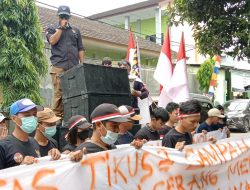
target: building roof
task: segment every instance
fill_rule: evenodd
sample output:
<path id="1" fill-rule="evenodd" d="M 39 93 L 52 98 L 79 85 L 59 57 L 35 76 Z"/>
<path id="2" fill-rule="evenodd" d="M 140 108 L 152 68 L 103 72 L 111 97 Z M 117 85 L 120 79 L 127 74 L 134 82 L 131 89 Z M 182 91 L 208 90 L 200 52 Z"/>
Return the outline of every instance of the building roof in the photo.
<path id="1" fill-rule="evenodd" d="M 158 6 L 160 2 L 165 1 L 163 0 L 149 0 L 147 1 L 141 2 L 136 4 L 130 5 L 123 7 L 119 8 L 104 12 L 92 15 L 88 18 L 93 19 L 102 19 L 113 16 L 120 15 L 126 13 L 135 11 L 152 7 L 157 6 Z"/>
<path id="2" fill-rule="evenodd" d="M 129 39 L 129 31 L 116 27 L 103 23 L 89 19 L 90 18 L 80 17 L 72 15 L 70 22 L 73 25 L 79 29 L 83 37 L 107 42 L 125 46 L 127 46 Z M 58 10 L 55 10 L 39 6 L 38 5 L 38 9 L 40 22 L 44 30 L 49 26 L 58 22 L 57 11 Z M 140 37 L 138 37 L 138 42 L 141 50 L 142 49 L 149 50 L 153 52 L 160 52 L 161 50 L 161 46 L 155 43 L 148 40 L 146 40 Z"/>

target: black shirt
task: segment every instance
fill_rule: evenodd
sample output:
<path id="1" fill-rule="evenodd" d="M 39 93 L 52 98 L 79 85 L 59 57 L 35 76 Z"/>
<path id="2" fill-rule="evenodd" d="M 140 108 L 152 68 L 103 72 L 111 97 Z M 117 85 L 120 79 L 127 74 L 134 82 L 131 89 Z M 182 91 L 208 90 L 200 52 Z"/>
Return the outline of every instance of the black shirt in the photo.
<path id="1" fill-rule="evenodd" d="M 126 144 L 130 144 L 133 140 L 134 139 L 133 135 L 129 132 L 126 133 L 117 135 L 119 136 L 118 137 L 118 138 L 115 144 L 117 145 Z"/>
<path id="2" fill-rule="evenodd" d="M 63 29 L 62 32 L 61 36 L 59 40 L 55 45 L 51 45 L 51 57 L 50 57 L 52 65 L 56 66 L 57 67 L 62 68 L 65 70 L 67 70 L 78 64 L 79 64 L 79 51 L 85 50 L 84 49 L 80 32 L 77 28 L 69 26 L 67 29 Z M 51 26 L 49 27 L 46 32 L 46 36 L 48 41 L 48 43 L 50 38 L 56 31 L 56 30 L 59 26 L 59 24 L 55 24 L 57 25 Z"/>
<path id="3" fill-rule="evenodd" d="M 48 156 L 48 152 L 52 149 L 54 148 L 58 148 L 58 146 L 56 140 L 52 139 L 54 138 L 49 138 L 48 140 L 48 144 L 45 146 L 43 146 L 39 145 L 40 151 L 40 153 L 42 157 L 44 156 Z"/>
<path id="4" fill-rule="evenodd" d="M 36 141 L 31 137 L 30 136 L 27 142 L 25 142 L 21 141 L 12 135 L 8 136 L 4 139 L 0 141 L 0 169 L 3 169 L 19 165 L 21 163 L 17 163 L 14 159 L 15 154 L 16 155 L 20 155 L 20 153 L 23 157 L 27 156 L 40 157 L 40 154 L 39 147 Z"/>
<path id="5" fill-rule="evenodd" d="M 62 152 L 69 150 L 67 151 L 73 151 L 78 147 L 76 145 L 68 144 L 67 144 L 63 147 Z"/>
<path id="6" fill-rule="evenodd" d="M 168 147 L 171 148 L 175 148 L 175 144 L 176 146 L 177 142 L 180 142 L 185 141 L 185 145 L 189 145 L 192 144 L 193 140 L 192 139 L 192 135 L 189 133 L 184 133 L 186 134 L 180 133 L 174 128 L 170 130 L 164 137 L 162 141 L 162 146 Z"/>
<path id="7" fill-rule="evenodd" d="M 150 128 L 148 124 L 147 125 L 139 130 L 136 134 L 134 138 L 135 139 L 146 139 L 147 141 L 152 140 L 158 140 L 160 139 L 160 135 L 159 135 L 158 131 L 156 131 Z"/>
<path id="8" fill-rule="evenodd" d="M 115 145 L 111 145 L 105 148 L 108 148 L 106 149 L 90 141 L 87 141 L 82 143 L 75 149 L 75 151 L 80 150 L 81 150 L 85 147 L 87 151 L 87 154 L 99 152 L 109 150 L 116 149 Z"/>
<path id="9" fill-rule="evenodd" d="M 167 125 L 164 125 L 163 128 L 158 131 L 158 133 L 161 135 L 159 136 L 164 136 L 173 128 Z"/>

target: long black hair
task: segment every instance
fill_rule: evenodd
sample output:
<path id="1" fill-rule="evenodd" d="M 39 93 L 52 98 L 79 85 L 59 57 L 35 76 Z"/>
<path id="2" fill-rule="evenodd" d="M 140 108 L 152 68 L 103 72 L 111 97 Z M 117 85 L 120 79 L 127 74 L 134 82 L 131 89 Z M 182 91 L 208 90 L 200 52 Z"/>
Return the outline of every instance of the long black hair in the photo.
<path id="1" fill-rule="evenodd" d="M 77 144 L 77 139 L 78 135 L 77 137 L 78 129 L 79 128 L 75 127 L 73 128 L 69 131 L 66 139 L 69 144 L 73 145 Z"/>

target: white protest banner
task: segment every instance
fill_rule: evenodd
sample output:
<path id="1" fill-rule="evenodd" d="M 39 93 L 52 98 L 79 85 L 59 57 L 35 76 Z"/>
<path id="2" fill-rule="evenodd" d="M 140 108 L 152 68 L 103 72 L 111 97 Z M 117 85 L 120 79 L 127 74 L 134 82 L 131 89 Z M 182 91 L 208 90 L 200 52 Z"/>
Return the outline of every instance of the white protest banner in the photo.
<path id="1" fill-rule="evenodd" d="M 213 137 L 218 140 L 227 138 L 226 129 L 222 129 L 224 130 L 218 130 L 209 132 L 205 134 L 204 133 L 200 133 L 194 134 L 193 139 L 194 143 L 200 143 L 209 141 L 209 138 Z"/>
<path id="2" fill-rule="evenodd" d="M 250 135 L 243 138 L 225 139 L 219 141 L 215 144 L 204 143 L 187 146 L 182 152 L 158 146 L 144 146 L 139 150 L 134 149 L 134 147 L 126 147 L 110 151 L 91 154 L 84 156 L 82 161 L 78 163 L 73 163 L 66 159 L 55 161 L 42 160 L 37 164 L 26 166 L 20 166 L 0 171 L 0 189 L 13 190 L 65 190 L 69 189 L 80 190 L 142 190 L 196 190 L 200 189 L 205 190 L 250 190 Z"/>

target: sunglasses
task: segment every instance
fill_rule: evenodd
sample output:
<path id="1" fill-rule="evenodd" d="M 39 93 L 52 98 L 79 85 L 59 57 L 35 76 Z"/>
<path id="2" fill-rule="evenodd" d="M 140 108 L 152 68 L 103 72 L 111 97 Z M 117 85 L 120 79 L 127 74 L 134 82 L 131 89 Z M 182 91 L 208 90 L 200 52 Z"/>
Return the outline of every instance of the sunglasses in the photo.
<path id="1" fill-rule="evenodd" d="M 65 15 L 63 14 L 58 16 L 62 19 L 66 19 L 67 20 L 71 17 L 69 15 Z"/>

